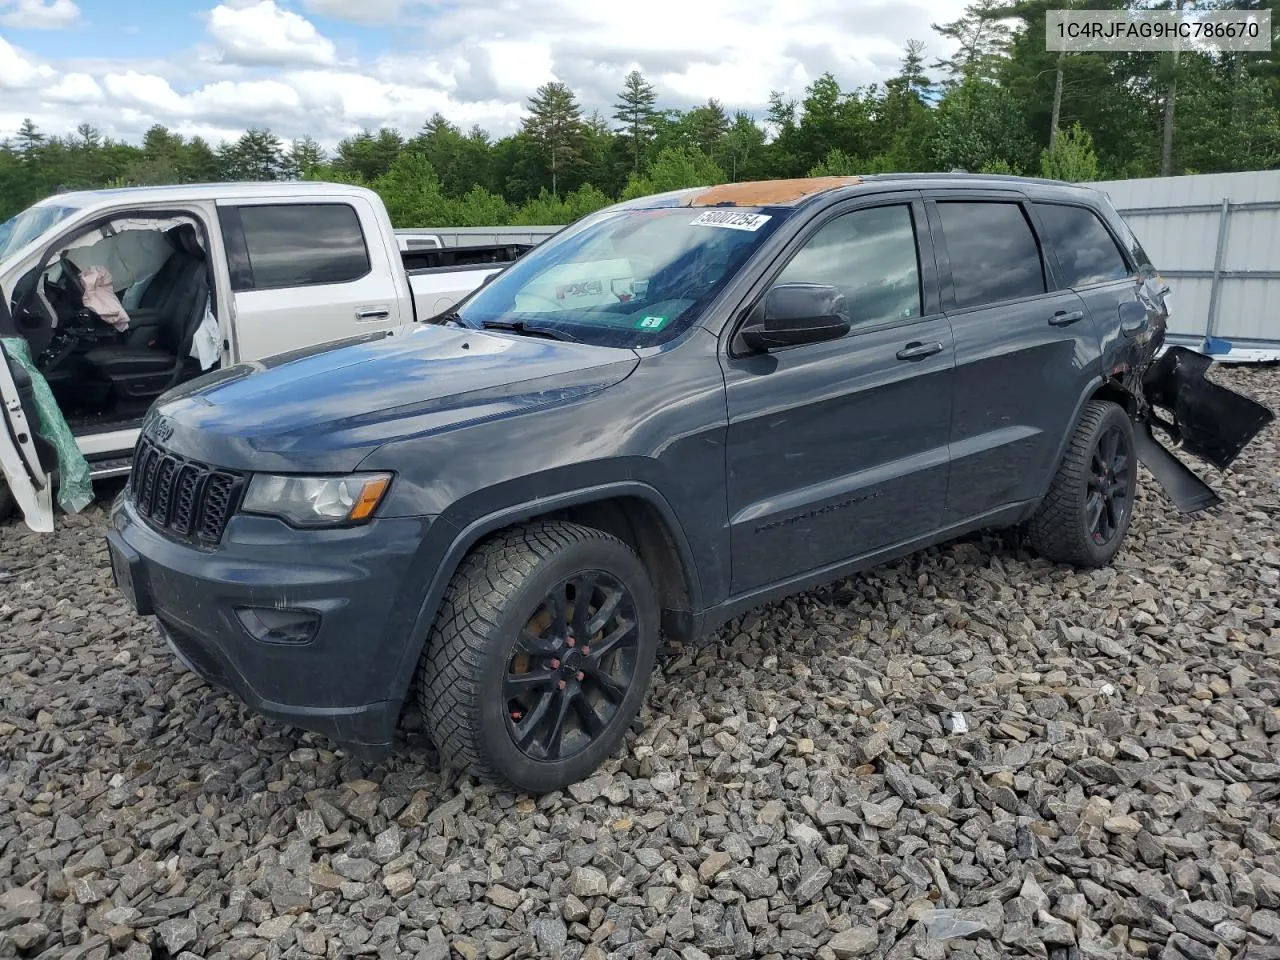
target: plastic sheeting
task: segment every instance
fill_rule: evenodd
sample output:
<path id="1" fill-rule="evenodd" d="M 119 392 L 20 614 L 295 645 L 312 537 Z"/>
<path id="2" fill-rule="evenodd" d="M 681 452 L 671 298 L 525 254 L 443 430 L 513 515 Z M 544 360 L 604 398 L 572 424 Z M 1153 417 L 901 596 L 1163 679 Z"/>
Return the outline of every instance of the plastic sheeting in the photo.
<path id="1" fill-rule="evenodd" d="M 206 300 L 206 309 L 201 323 L 194 335 L 189 355 L 198 360 L 202 371 L 207 371 L 218 361 L 221 355 L 220 334 L 218 323 L 212 309 L 212 297 Z"/>
<path id="2" fill-rule="evenodd" d="M 22 338 L 0 337 L 0 345 L 31 377 L 35 402 L 40 421 L 38 434 L 53 445 L 57 454 L 59 477 L 57 501 L 67 513 L 78 513 L 93 501 L 93 493 L 89 467 L 65 419 L 62 414 L 46 381 L 32 360 L 27 342 Z"/>

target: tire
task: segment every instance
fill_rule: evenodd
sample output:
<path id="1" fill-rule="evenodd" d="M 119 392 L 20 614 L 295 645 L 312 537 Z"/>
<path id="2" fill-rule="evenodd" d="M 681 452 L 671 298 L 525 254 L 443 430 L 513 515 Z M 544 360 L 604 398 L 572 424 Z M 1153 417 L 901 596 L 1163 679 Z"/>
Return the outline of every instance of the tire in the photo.
<path id="1" fill-rule="evenodd" d="M 542 522 L 505 530 L 473 549 L 452 578 L 421 657 L 416 687 L 426 728 L 445 764 L 466 770 L 482 780 L 536 795 L 553 791 L 585 778 L 616 750 L 645 697 L 659 638 L 659 605 L 655 589 L 640 559 L 625 543 L 601 531 L 568 522 Z M 588 588 L 592 599 L 583 614 L 573 601 Z"/>
<path id="2" fill-rule="evenodd" d="M 1085 570 L 1107 565 L 1120 548 L 1131 522 L 1137 487 L 1137 460 L 1133 424 L 1125 410 L 1114 403 L 1092 399 L 1086 404 L 1046 496 L 1027 525 L 1027 540 L 1035 551 L 1044 558 Z M 1108 464 L 1102 462 L 1113 456 L 1119 458 Z M 1115 442 L 1117 453 L 1110 453 Z"/>

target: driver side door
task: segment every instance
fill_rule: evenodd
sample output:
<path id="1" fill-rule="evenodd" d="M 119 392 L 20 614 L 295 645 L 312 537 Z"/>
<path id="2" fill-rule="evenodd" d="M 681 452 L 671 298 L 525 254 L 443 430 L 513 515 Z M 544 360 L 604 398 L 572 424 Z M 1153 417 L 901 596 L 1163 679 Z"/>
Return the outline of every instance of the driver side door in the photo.
<path id="1" fill-rule="evenodd" d="M 53 467 L 51 453 L 38 447 L 42 441 L 36 436 L 37 417 L 26 371 L 10 357 L 4 346 L 0 345 L 0 416 L 4 417 L 0 429 L 0 473 L 30 529 L 35 532 L 53 532 L 53 483 L 47 471 Z M 0 339 L 14 335 L 7 299 L 0 293 Z"/>
<path id="2" fill-rule="evenodd" d="M 928 222 L 918 194 L 894 194 L 833 209 L 798 239 L 796 252 L 758 291 L 753 303 L 778 282 L 806 282 L 833 285 L 845 294 L 852 330 L 841 339 L 738 357 L 721 348 L 728 407 L 727 484 L 731 539 L 733 594 L 738 596 L 876 553 L 935 531 L 942 523 L 947 488 L 954 352 L 950 325 L 942 313 Z"/>

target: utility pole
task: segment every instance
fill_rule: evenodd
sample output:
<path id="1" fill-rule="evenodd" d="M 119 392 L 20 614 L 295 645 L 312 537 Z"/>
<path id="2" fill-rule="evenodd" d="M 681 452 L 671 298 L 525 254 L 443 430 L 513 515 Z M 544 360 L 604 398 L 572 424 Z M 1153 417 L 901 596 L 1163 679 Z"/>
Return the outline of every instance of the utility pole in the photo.
<path id="1" fill-rule="evenodd" d="M 1055 145 L 1058 134 L 1063 83 L 1063 65 L 1065 52 L 1059 52 L 1055 73 L 1055 86 L 1052 105 L 1051 128 L 1049 142 L 1049 150 L 1052 151 Z"/>
<path id="2" fill-rule="evenodd" d="M 1171 176 L 1173 171 L 1173 141 L 1179 47 L 1178 40 L 1175 36 L 1175 46 L 1171 56 L 1171 67 L 1164 107 L 1163 131 L 1160 176 Z M 1177 9 L 1179 16 L 1187 0 L 1178 0 Z"/>

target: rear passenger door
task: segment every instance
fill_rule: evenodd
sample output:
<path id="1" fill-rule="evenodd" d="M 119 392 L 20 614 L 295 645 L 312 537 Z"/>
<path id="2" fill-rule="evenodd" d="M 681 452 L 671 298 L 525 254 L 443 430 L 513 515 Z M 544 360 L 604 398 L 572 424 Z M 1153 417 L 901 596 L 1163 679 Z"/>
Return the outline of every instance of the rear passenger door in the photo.
<path id="1" fill-rule="evenodd" d="M 1039 497 L 1056 464 L 1062 439 L 1072 425 L 1085 368 L 1097 366 L 1100 344 L 1082 298 L 1070 290 L 1059 290 L 1033 227 L 1027 200 L 1014 193 L 977 194 L 940 191 L 930 195 L 929 206 L 947 315 L 955 338 L 956 379 L 950 434 L 951 470 L 947 502 L 948 521 L 959 522 Z"/>
<path id="2" fill-rule="evenodd" d="M 219 218 L 228 260 L 234 303 L 234 335 L 237 360 L 260 359 L 303 347 L 398 327 L 402 321 L 400 300 L 392 269 L 402 272 L 398 250 L 388 251 L 371 206 L 359 196 L 298 201 L 247 200 L 219 202 Z"/>

